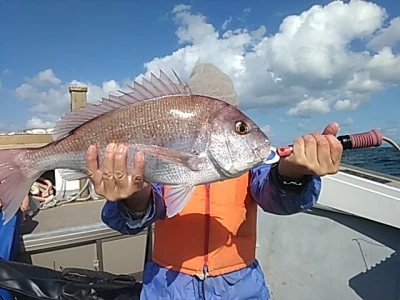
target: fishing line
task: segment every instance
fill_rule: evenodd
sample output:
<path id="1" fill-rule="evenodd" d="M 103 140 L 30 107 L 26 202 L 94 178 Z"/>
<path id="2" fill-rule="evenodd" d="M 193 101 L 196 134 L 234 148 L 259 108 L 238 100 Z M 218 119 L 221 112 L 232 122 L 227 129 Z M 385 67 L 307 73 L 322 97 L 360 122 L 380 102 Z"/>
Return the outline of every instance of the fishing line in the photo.
<path id="1" fill-rule="evenodd" d="M 400 146 L 393 140 L 389 138 L 384 136 L 383 138 L 382 136 L 382 139 L 391 145 L 397 150 L 400 151 Z"/>

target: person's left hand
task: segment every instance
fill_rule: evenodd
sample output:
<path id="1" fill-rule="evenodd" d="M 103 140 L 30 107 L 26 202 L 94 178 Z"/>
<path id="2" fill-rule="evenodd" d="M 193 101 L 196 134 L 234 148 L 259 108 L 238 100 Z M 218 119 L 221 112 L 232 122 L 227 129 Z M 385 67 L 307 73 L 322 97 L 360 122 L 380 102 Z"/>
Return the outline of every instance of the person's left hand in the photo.
<path id="1" fill-rule="evenodd" d="M 339 170 L 343 149 L 343 148 L 339 140 L 335 137 L 338 131 L 339 126 L 335 121 L 326 126 L 322 134 L 316 133 L 311 133 L 295 139 L 291 155 L 281 158 L 278 165 L 278 171 L 281 176 L 285 178 L 298 180 L 299 179 L 306 175 L 314 175 L 323 176 L 329 174 L 336 174 Z"/>

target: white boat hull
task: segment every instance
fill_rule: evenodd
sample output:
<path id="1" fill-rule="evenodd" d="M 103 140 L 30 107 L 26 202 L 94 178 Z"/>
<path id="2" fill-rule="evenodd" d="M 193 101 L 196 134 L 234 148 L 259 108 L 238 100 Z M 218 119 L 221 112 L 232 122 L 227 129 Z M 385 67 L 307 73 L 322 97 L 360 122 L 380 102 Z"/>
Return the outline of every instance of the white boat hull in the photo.
<path id="1" fill-rule="evenodd" d="M 265 213 L 260 208 L 258 218 L 258 236 L 257 257 L 265 274 L 273 299 L 342 300 L 353 299 L 400 300 L 400 259 L 398 254 L 400 249 L 400 189 L 395 187 L 397 182 L 390 182 L 391 186 L 341 172 L 323 179 L 323 188 L 319 202 L 322 206 L 317 206 L 309 211 L 291 216 L 278 216 Z"/>

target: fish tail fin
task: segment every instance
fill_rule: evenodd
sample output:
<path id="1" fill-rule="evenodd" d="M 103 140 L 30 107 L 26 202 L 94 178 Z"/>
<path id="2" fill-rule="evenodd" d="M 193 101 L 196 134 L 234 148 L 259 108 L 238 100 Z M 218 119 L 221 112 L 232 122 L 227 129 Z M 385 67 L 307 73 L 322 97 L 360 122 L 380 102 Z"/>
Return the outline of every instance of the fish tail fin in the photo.
<path id="1" fill-rule="evenodd" d="M 2 204 L 1 211 L 2 209 L 3 216 L 2 220 L 4 224 L 8 223 L 18 210 L 22 203 L 24 198 L 29 192 L 30 188 L 40 175 L 36 168 L 30 167 L 29 161 L 26 155 L 28 149 L 4 149 L 0 151 L 0 200 Z"/>

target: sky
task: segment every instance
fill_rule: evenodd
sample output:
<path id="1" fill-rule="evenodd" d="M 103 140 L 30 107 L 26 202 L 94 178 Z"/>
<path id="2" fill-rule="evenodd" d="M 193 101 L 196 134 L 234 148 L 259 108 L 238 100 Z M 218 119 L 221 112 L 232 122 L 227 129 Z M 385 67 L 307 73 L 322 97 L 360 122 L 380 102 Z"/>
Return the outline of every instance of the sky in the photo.
<path id="1" fill-rule="evenodd" d="M 400 141 L 400 5 L 399 0 L 365 1 L 360 0 L 346 1 L 229 1 L 205 0 L 179 1 L 122 1 L 84 0 L 57 1 L 51 0 L 29 1 L 0 1 L 0 133 L 33 128 L 51 128 L 69 109 L 70 97 L 68 88 L 71 84 L 88 86 L 88 102 L 96 102 L 120 89 L 126 90 L 126 85 L 146 74 L 174 70 L 182 80 L 187 80 L 194 66 L 200 63 L 212 63 L 230 76 L 239 97 L 239 107 L 265 131 L 275 146 L 290 144 L 297 136 L 320 130 L 332 120 L 340 124 L 340 134 L 356 133 L 378 128 L 388 137 Z"/>

